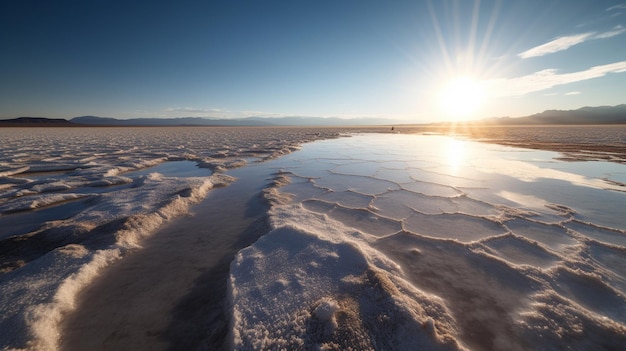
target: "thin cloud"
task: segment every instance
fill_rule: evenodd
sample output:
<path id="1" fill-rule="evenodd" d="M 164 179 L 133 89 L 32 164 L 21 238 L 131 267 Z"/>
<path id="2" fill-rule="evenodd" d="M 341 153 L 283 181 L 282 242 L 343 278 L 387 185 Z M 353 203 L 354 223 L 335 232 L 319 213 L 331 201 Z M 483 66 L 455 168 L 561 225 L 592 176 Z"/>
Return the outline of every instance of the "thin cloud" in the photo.
<path id="1" fill-rule="evenodd" d="M 248 110 L 240 112 L 246 117 L 261 117 L 265 118 L 270 117 L 280 117 L 295 116 L 292 114 L 278 113 L 270 112 Z"/>
<path id="2" fill-rule="evenodd" d="M 619 4 L 610 7 L 606 9 L 606 12 L 614 12 L 609 16 L 612 18 L 620 16 L 623 14 L 622 10 L 626 10 L 626 4 Z"/>
<path id="3" fill-rule="evenodd" d="M 542 56 L 560 51 L 565 50 L 573 46 L 581 43 L 593 37 L 595 33 L 585 33 L 569 36 L 561 37 L 547 43 L 540 45 L 518 54 L 518 56 L 524 59 L 534 57 Z"/>
<path id="4" fill-rule="evenodd" d="M 626 28 L 625 28 L 620 25 L 618 25 L 611 31 L 601 33 L 593 37 L 592 39 L 601 39 L 610 38 L 621 34 L 626 32 Z"/>
<path id="5" fill-rule="evenodd" d="M 572 92 L 568 92 L 563 95 L 570 96 L 575 95 L 579 95 L 582 93 L 579 91 L 570 91 Z"/>
<path id="6" fill-rule="evenodd" d="M 212 108 L 208 109 L 189 107 L 175 107 L 165 109 L 166 114 L 170 116 L 193 116 L 208 117 L 227 118 L 232 116 L 234 114 L 230 111 L 221 109 Z"/>
<path id="7" fill-rule="evenodd" d="M 177 107 L 175 108 L 167 108 L 166 111 L 169 112 L 180 112 L 199 113 L 203 113 L 220 112 L 224 112 L 223 110 L 219 109 L 202 109 L 190 107 Z"/>
<path id="8" fill-rule="evenodd" d="M 609 12 L 617 10 L 626 10 L 626 4 L 619 4 L 610 7 L 605 10 L 608 12 Z"/>
<path id="9" fill-rule="evenodd" d="M 568 36 L 560 37 L 549 42 L 532 48 L 517 55 L 524 59 L 542 56 L 553 53 L 566 50 L 573 46 L 577 45 L 589 40 L 610 38 L 626 32 L 626 29 L 621 26 L 616 26 L 613 30 L 600 33 L 592 32 L 584 33 Z"/>
<path id="10" fill-rule="evenodd" d="M 502 97 L 521 96 L 530 93 L 549 89 L 561 85 L 602 77 L 610 73 L 619 73 L 626 72 L 626 60 L 618 62 L 599 66 L 595 66 L 583 71 L 569 73 L 559 74 L 556 69 L 547 69 L 528 75 L 520 77 L 508 79 L 497 79 L 484 82 L 486 88 L 490 97 Z"/>

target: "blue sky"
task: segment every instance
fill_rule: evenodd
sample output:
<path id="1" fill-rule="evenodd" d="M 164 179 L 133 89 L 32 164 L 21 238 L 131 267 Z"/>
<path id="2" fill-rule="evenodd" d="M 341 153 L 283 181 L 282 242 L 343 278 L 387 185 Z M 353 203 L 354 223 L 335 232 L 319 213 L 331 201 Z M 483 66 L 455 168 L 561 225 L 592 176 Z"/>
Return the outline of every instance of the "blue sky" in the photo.
<path id="1" fill-rule="evenodd" d="M 69 118 L 85 114 L 123 118 L 192 116 L 233 117 L 259 116 L 390 117 L 413 123 L 498 116 L 522 116 L 550 109 L 573 109 L 585 106 L 626 104 L 626 1 L 554 1 L 546 0 L 460 1 L 324 1 L 138 1 L 122 0 L 56 1 L 0 1 L 0 118 L 35 116 Z"/>

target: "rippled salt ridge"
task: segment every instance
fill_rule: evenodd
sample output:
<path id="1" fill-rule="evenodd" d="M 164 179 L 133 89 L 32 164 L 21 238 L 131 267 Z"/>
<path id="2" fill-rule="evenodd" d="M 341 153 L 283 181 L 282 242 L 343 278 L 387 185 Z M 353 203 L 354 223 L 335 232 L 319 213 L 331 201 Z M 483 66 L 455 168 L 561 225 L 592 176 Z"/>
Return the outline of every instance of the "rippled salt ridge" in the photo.
<path id="1" fill-rule="evenodd" d="M 233 178 L 221 174 L 225 170 L 246 165 L 249 161 L 271 159 L 298 149 L 300 143 L 339 136 L 340 129 L 272 128 L 10 128 L 0 129 L 1 148 L 0 153 L 0 348 L 15 347 L 19 348 L 54 349 L 58 338 L 57 325 L 63 314 L 73 308 L 76 293 L 96 276 L 100 270 L 124 255 L 126 251 L 140 246 L 141 240 L 166 221 L 188 213 L 189 206 L 203 199 L 211 188 L 229 184 Z"/>
<path id="2" fill-rule="evenodd" d="M 308 144 L 301 151 L 271 162 L 277 171 L 275 187 L 266 192 L 274 204 L 270 214 L 273 230 L 250 247 L 241 251 L 231 266 L 232 338 L 235 349 L 390 349 L 553 350 L 572 349 L 621 350 L 626 344 L 626 197 L 626 165 L 602 162 L 561 162 L 558 153 L 520 149 L 453 139 L 441 136 L 403 135 L 365 135 Z"/>

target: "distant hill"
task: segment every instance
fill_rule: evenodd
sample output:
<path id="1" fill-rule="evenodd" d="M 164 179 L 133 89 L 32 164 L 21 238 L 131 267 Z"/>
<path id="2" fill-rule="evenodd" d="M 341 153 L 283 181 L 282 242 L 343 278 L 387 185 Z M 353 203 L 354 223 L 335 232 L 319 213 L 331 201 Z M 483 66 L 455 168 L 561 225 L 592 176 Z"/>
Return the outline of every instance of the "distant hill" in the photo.
<path id="1" fill-rule="evenodd" d="M 231 119 L 225 119 L 194 117 L 164 118 L 150 118 L 118 119 L 106 117 L 86 116 L 71 118 L 70 123 L 86 125 L 111 126 L 335 126 L 358 125 L 386 125 L 395 123 L 396 121 L 380 118 L 376 119 L 368 118 L 346 119 L 341 118 L 305 117 L 296 116 L 292 117 L 254 117 Z"/>
<path id="2" fill-rule="evenodd" d="M 107 117 L 85 116 L 80 117 L 71 118 L 70 122 L 75 124 L 101 126 L 245 126 L 252 126 L 273 125 L 269 123 L 263 123 L 259 121 L 245 121 L 241 119 L 218 119 L 195 117 L 165 118 L 147 118 L 119 119 Z"/>
<path id="3" fill-rule="evenodd" d="M 610 124 L 626 124 L 626 104 L 614 106 L 585 107 L 575 110 L 549 110 L 536 114 L 524 117 L 512 118 L 508 117 L 490 118 L 472 122 L 472 123 L 506 125 L 546 125 L 550 124 L 563 125 L 569 125 Z"/>
<path id="4" fill-rule="evenodd" d="M 33 126 L 38 127 L 71 127 L 76 125 L 64 119 L 53 119 L 41 117 L 18 117 L 20 118 L 8 119 L 0 120 L 0 127 L 29 127 Z"/>

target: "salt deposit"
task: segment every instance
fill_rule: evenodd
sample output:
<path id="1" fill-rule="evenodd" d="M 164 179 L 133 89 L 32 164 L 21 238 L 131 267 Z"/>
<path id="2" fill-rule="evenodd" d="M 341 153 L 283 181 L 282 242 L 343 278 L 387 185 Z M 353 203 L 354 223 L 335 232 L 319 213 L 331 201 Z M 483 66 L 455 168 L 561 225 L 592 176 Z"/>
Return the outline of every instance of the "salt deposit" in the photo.
<path id="1" fill-rule="evenodd" d="M 626 203 L 625 189 L 611 181 L 626 171 L 623 165 L 611 164 L 595 169 L 555 161 L 556 153 L 528 151 L 435 136 L 365 135 L 307 144 L 302 151 L 272 162 L 283 178 L 288 174 L 292 184 L 281 184 L 273 194 L 282 195 L 270 210 L 273 230 L 249 248 L 241 251 L 231 267 L 232 341 L 235 349 L 396 349 L 547 350 L 580 349 L 619 350 L 626 342 L 626 276 L 621 262 L 626 262 L 626 220 L 622 214 Z"/>
<path id="2" fill-rule="evenodd" d="M 63 315 L 74 308 L 74 296 L 112 262 L 125 256 L 128 251 L 140 248 L 142 241 L 165 222 L 188 213 L 190 206 L 202 200 L 213 187 L 229 185 L 233 179 L 220 172 L 230 168 L 243 166 L 249 161 L 271 159 L 297 150 L 301 142 L 339 136 L 339 130 L 328 129 L 312 131 L 305 128 L 78 128 L 9 128 L 0 130 L 0 139 L 3 143 L 0 161 L 0 348 L 56 349 L 58 341 L 58 327 Z"/>
<path id="3" fill-rule="evenodd" d="M 263 192 L 269 205 L 270 232 L 234 256 L 227 285 L 230 304 L 224 308 L 231 321 L 228 341 L 234 349 L 357 349 L 502 350 L 621 349 L 626 342 L 626 221 L 624 217 L 626 166 L 593 158 L 593 163 L 563 162 L 561 154 L 480 143 L 438 135 L 368 134 L 311 143 L 294 153 L 307 141 L 340 136 L 340 130 L 275 128 L 108 128 L 43 129 L 0 129 L 3 146 L 0 155 L 0 341 L 1 349 L 57 349 L 61 320 L 76 307 L 76 296 L 114 262 L 140 247 L 163 224 L 186 214 L 216 186 L 229 186 L 233 180 L 227 170 L 263 160 L 259 174 L 273 173 L 275 178 Z"/>

